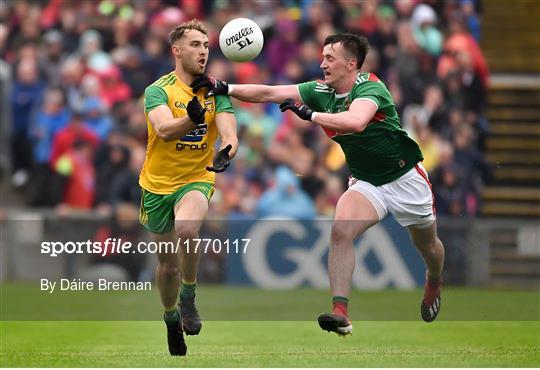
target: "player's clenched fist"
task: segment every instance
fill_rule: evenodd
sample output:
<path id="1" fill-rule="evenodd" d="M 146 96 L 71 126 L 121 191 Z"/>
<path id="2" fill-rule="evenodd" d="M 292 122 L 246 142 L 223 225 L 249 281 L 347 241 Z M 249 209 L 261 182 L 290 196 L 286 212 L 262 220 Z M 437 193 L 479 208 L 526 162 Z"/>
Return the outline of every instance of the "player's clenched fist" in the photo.
<path id="1" fill-rule="evenodd" d="M 196 96 L 194 96 L 191 101 L 187 104 L 187 113 L 191 121 L 197 125 L 203 124 L 204 122 L 204 117 L 207 110 L 204 108 L 202 106 L 198 100 Z"/>
<path id="2" fill-rule="evenodd" d="M 313 110 L 305 105 L 298 103 L 291 99 L 288 99 L 279 105 L 281 112 L 285 112 L 286 110 L 290 110 L 303 120 L 307 120 L 311 121 L 313 113 Z"/>
<path id="3" fill-rule="evenodd" d="M 227 95 L 229 91 L 228 83 L 224 81 L 218 80 L 213 77 L 206 75 L 200 75 L 192 82 L 191 86 L 194 93 L 197 93 L 198 90 L 202 88 L 208 88 L 208 92 L 205 95 L 206 98 L 217 95 Z"/>

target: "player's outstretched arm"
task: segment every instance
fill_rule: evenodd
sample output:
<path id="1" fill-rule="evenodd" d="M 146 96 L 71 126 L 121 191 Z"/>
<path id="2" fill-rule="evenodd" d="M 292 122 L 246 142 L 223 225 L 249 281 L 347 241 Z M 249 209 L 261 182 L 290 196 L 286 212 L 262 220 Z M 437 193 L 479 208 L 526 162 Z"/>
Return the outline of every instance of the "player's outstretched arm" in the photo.
<path id="1" fill-rule="evenodd" d="M 196 128 L 197 125 L 204 123 L 204 115 L 206 111 L 197 100 L 195 96 L 193 100 L 188 103 L 186 116 L 179 118 L 174 118 L 171 109 L 165 105 L 160 105 L 151 110 L 148 114 L 148 117 L 158 137 L 167 142 L 179 139 L 183 137 L 188 133 Z"/>
<path id="2" fill-rule="evenodd" d="M 267 103 L 265 102 L 279 103 L 287 99 L 300 100 L 300 97 L 297 85 L 281 85 L 275 86 L 251 84 L 233 84 L 229 85 L 229 90 L 228 94 L 233 97 L 243 101 L 257 103 Z"/>
<path id="3" fill-rule="evenodd" d="M 276 86 L 253 84 L 229 84 L 224 81 L 218 80 L 210 76 L 202 75 L 195 79 L 191 86 L 195 94 L 199 89 L 204 88 L 209 89 L 205 96 L 228 95 L 243 101 L 255 103 L 263 103 L 267 102 L 280 103 L 287 99 L 301 100 L 297 85 L 280 85 Z"/>

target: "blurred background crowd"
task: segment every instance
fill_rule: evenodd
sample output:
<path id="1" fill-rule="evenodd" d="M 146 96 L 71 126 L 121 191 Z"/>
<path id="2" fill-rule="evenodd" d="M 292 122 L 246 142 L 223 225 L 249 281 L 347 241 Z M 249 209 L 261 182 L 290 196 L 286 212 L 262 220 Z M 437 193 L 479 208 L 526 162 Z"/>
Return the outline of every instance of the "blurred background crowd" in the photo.
<path id="1" fill-rule="evenodd" d="M 53 207 L 60 212 L 89 210 L 108 215 L 117 210 L 136 219 L 140 194 L 138 176 L 145 157 L 147 129 L 142 102 L 145 87 L 174 68 L 166 36 L 173 26 L 192 18 L 203 20 L 210 32 L 210 57 L 207 72 L 232 83 L 291 84 L 322 78 L 320 69 L 322 41 L 330 34 L 342 31 L 358 32 L 369 38 L 371 50 L 362 69 L 377 74 L 386 84 L 392 94 L 404 128 L 419 144 L 425 156 L 424 165 L 431 176 L 438 215 L 473 216 L 478 212 L 480 188 L 491 178 L 491 170 L 483 155 L 488 123 L 484 113 L 489 80 L 487 66 L 478 44 L 480 37 L 481 5 L 478 0 L 341 0 L 337 1 L 295 0 L 200 0 L 7 0 L 1 4 L 0 25 L 0 78 L 2 82 L 2 110 L 0 162 L 2 181 L 9 186 L 19 203 L 35 207 Z M 211 215 L 244 218 L 277 214 L 303 218 L 332 215 L 336 202 L 345 189 L 349 173 L 339 146 L 327 138 L 321 130 L 300 120 L 293 114 L 282 114 L 276 105 L 251 104 L 234 101 L 241 146 L 228 171 L 217 176 L 216 192 L 211 203 Z M 251 18 L 260 25 L 265 35 L 265 45 L 262 52 L 253 62 L 238 64 L 224 60 L 217 43 L 219 32 L 225 23 L 236 17 Z"/>

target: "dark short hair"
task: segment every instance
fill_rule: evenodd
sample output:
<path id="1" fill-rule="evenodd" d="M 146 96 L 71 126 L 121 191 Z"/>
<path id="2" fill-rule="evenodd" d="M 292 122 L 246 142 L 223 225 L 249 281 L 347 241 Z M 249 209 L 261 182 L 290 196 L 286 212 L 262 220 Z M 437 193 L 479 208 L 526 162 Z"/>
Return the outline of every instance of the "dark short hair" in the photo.
<path id="1" fill-rule="evenodd" d="M 341 43 L 344 49 L 357 59 L 357 69 L 360 69 L 363 64 L 369 49 L 369 43 L 366 37 L 350 33 L 341 33 L 328 36 L 324 41 L 324 46 L 330 44 Z"/>
<path id="2" fill-rule="evenodd" d="M 197 19 L 193 19 L 183 23 L 173 28 L 170 32 L 168 36 L 169 41 L 171 45 L 177 40 L 183 37 L 186 31 L 191 30 L 196 30 L 202 33 L 208 37 L 208 32 L 205 26 Z"/>

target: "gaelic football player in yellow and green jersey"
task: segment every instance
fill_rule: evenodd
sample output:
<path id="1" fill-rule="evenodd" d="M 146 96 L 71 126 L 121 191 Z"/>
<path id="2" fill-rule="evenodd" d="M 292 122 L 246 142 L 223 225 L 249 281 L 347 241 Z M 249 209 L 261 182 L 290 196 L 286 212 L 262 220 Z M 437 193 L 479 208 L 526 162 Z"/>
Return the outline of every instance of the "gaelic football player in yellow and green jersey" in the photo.
<path id="1" fill-rule="evenodd" d="M 185 355 L 187 350 L 182 333 L 195 336 L 201 331 L 202 323 L 195 304 L 195 290 L 199 255 L 192 249 L 188 251 L 184 242 L 198 237 L 199 229 L 208 211 L 208 204 L 214 190 L 215 173 L 224 171 L 237 150 L 236 122 L 230 98 L 226 96 L 205 98 L 205 90 L 194 93 L 190 85 L 196 77 L 204 73 L 209 56 L 207 31 L 197 19 L 176 26 L 168 35 L 175 62 L 175 70 L 159 79 L 145 89 L 144 106 L 148 130 L 148 141 L 145 162 L 141 171 L 139 183 L 142 188 L 140 221 L 150 233 L 154 242 L 171 241 L 180 246 L 178 253 L 171 251 L 159 251 L 156 281 L 165 312 L 164 317 L 167 328 L 170 355 Z M 214 159 L 214 145 L 219 135 L 221 142 L 221 147 Z"/>

